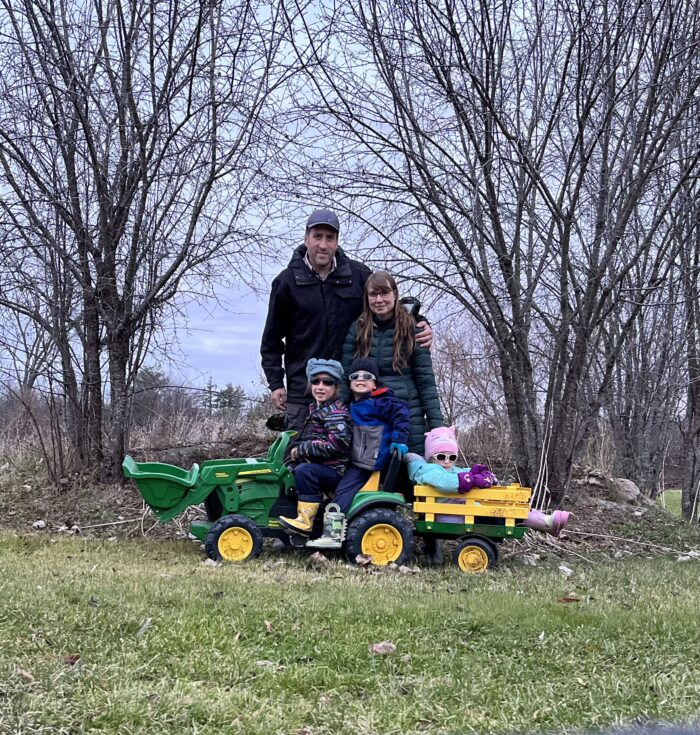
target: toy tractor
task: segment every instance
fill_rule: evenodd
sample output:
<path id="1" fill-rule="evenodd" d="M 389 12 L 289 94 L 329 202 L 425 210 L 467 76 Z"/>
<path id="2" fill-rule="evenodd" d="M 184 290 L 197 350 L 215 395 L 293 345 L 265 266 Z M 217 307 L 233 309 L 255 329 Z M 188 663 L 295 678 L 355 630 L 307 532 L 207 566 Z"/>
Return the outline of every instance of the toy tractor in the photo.
<path id="1" fill-rule="evenodd" d="M 295 516 L 297 500 L 293 474 L 285 466 L 283 460 L 293 432 L 283 432 L 275 441 L 264 458 L 208 460 L 187 470 L 163 463 L 137 463 L 128 455 L 122 465 L 125 476 L 134 479 L 146 503 L 160 521 L 167 522 L 192 505 L 204 503 L 208 520 L 195 520 L 189 530 L 204 543 L 207 555 L 214 560 L 243 561 L 260 555 L 265 537 L 279 538 L 287 545 L 303 547 L 309 538 L 286 530 L 278 521 L 279 516 Z M 346 556 L 353 562 L 358 555 L 371 556 L 374 564 L 385 565 L 390 563 L 405 564 L 412 558 L 414 539 L 412 524 L 400 509 L 410 507 L 401 494 L 380 489 L 379 472 L 375 472 L 356 496 L 347 514 L 347 526 L 343 546 Z M 310 539 L 320 536 L 323 529 L 323 513 L 318 513 Z"/>
<path id="2" fill-rule="evenodd" d="M 187 470 L 163 463 L 137 463 L 128 455 L 122 463 L 124 474 L 135 481 L 146 503 L 161 522 L 168 522 L 192 505 L 204 504 L 208 520 L 194 520 L 190 532 L 203 542 L 208 556 L 213 560 L 243 561 L 260 555 L 264 538 L 277 538 L 287 545 L 299 548 L 322 534 L 324 512 L 318 512 L 310 538 L 296 534 L 281 526 L 279 516 L 295 517 L 297 500 L 293 474 L 284 464 L 284 457 L 293 432 L 283 432 L 274 442 L 265 457 L 256 458 L 208 460 Z M 515 523 L 527 518 L 531 490 L 518 485 L 500 486 L 470 492 L 464 501 L 448 502 L 453 497 L 428 486 L 415 486 L 413 503 L 407 501 L 401 493 L 393 492 L 399 461 L 392 461 L 383 479 L 375 472 L 356 496 L 347 514 L 343 551 L 352 563 L 359 555 L 370 557 L 374 565 L 407 564 L 413 559 L 414 535 L 458 540 L 453 560 L 463 572 L 482 572 L 497 561 L 497 544 L 505 538 L 522 538 L 527 529 Z M 409 520 L 407 510 L 413 510 L 415 521 Z"/>

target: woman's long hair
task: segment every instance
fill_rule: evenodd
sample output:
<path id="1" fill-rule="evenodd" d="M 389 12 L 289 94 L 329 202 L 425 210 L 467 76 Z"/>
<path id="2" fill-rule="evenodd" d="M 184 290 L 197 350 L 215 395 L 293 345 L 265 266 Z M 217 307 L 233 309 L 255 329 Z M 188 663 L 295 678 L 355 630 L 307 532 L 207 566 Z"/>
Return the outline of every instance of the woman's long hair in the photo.
<path id="1" fill-rule="evenodd" d="M 358 330 L 354 357 L 367 357 L 371 351 L 374 329 L 374 316 L 370 308 L 368 294 L 369 290 L 382 292 L 387 294 L 393 292 L 396 298 L 393 315 L 395 319 L 392 366 L 395 372 L 400 372 L 408 363 L 413 352 L 415 344 L 415 321 L 400 302 L 397 284 L 389 272 L 379 271 L 370 275 L 365 286 L 363 300 L 363 310 L 358 320 Z"/>

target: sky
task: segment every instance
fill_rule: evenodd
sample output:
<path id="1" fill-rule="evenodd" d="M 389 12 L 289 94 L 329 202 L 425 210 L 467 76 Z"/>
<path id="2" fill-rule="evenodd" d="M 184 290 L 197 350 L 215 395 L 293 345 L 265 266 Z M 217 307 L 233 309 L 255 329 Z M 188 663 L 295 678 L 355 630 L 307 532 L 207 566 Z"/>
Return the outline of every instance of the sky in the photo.
<path id="1" fill-rule="evenodd" d="M 242 286 L 239 290 L 223 294 L 203 305 L 192 303 L 187 307 L 185 317 L 178 328 L 176 339 L 178 344 L 171 352 L 174 363 L 158 367 L 182 384 L 194 387 L 205 387 L 210 377 L 220 389 L 229 383 L 242 386 L 248 394 L 257 394 L 264 391 L 259 349 L 262 332 L 266 317 L 268 292 L 259 295 Z"/>

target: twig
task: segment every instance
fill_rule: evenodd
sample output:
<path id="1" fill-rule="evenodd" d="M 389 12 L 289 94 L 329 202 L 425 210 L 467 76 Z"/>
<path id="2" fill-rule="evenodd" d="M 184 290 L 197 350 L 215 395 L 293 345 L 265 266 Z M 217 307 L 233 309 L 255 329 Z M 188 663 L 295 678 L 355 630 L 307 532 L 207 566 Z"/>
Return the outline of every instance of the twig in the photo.
<path id="1" fill-rule="evenodd" d="M 578 531 L 567 529 L 566 534 L 573 534 L 598 537 L 629 543 L 657 548 L 668 552 L 680 554 L 682 551 L 668 547 L 663 546 L 649 542 L 639 541 L 623 537 L 619 537 L 607 534 L 594 533 L 588 532 Z"/>
<path id="2" fill-rule="evenodd" d="M 81 530 L 86 529 L 117 525 L 135 522 L 137 522 L 141 519 L 136 518 L 134 519 L 122 520 L 118 521 L 95 524 L 80 526 Z"/>

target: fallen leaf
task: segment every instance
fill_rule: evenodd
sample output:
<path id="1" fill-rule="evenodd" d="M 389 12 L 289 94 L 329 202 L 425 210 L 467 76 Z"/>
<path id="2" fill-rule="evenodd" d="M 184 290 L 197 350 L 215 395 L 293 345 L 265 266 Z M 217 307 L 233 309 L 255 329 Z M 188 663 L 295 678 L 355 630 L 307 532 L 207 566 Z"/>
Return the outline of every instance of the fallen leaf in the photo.
<path id="1" fill-rule="evenodd" d="M 356 564 L 361 567 L 365 567 L 371 564 L 373 560 L 371 556 L 366 556 L 361 554 L 357 554 L 355 558 Z"/>
<path id="2" fill-rule="evenodd" d="M 558 598 L 557 602 L 564 603 L 570 603 L 579 602 L 581 598 L 571 597 L 561 597 L 563 598 Z"/>
<path id="3" fill-rule="evenodd" d="M 420 569 L 417 567 L 410 567 L 403 565 L 399 567 L 399 572 L 403 574 L 416 574 L 420 573 Z"/>
<path id="4" fill-rule="evenodd" d="M 40 530 L 46 528 L 46 522 L 43 520 L 37 520 L 32 523 L 32 528 Z"/>
<path id="5" fill-rule="evenodd" d="M 28 670 L 18 669 L 16 673 L 20 678 L 29 683 L 33 683 L 34 679 L 33 675 Z"/>
<path id="6" fill-rule="evenodd" d="M 273 633 L 273 627 L 271 622 L 265 619 L 264 623 L 267 635 Z"/>
<path id="7" fill-rule="evenodd" d="M 563 564 L 559 566 L 559 570 L 564 576 L 568 578 L 569 577 L 573 574 L 573 570 L 565 565 L 564 566 Z"/>
<path id="8" fill-rule="evenodd" d="M 313 564 L 318 565 L 325 565 L 329 563 L 329 559 L 320 552 L 317 551 L 310 555 L 309 559 Z"/>
<path id="9" fill-rule="evenodd" d="M 218 599 L 223 598 L 224 594 L 224 591 L 218 591 L 214 593 L 213 594 L 213 598 Z"/>
<path id="10" fill-rule="evenodd" d="M 80 654 L 71 654 L 64 657 L 64 664 L 68 666 L 75 666 L 79 662 L 81 658 Z"/>
<path id="11" fill-rule="evenodd" d="M 216 567 L 220 566 L 220 562 L 214 560 L 210 558 L 206 558 L 202 563 L 203 565 Z"/>
<path id="12" fill-rule="evenodd" d="M 234 635 L 233 640 L 234 643 L 238 643 L 241 637 L 241 632 L 239 631 Z"/>
<path id="13" fill-rule="evenodd" d="M 370 654 L 375 655 L 390 655 L 396 653 L 397 649 L 396 645 L 389 641 L 381 641 L 381 642 L 369 645 L 369 650 Z"/>

